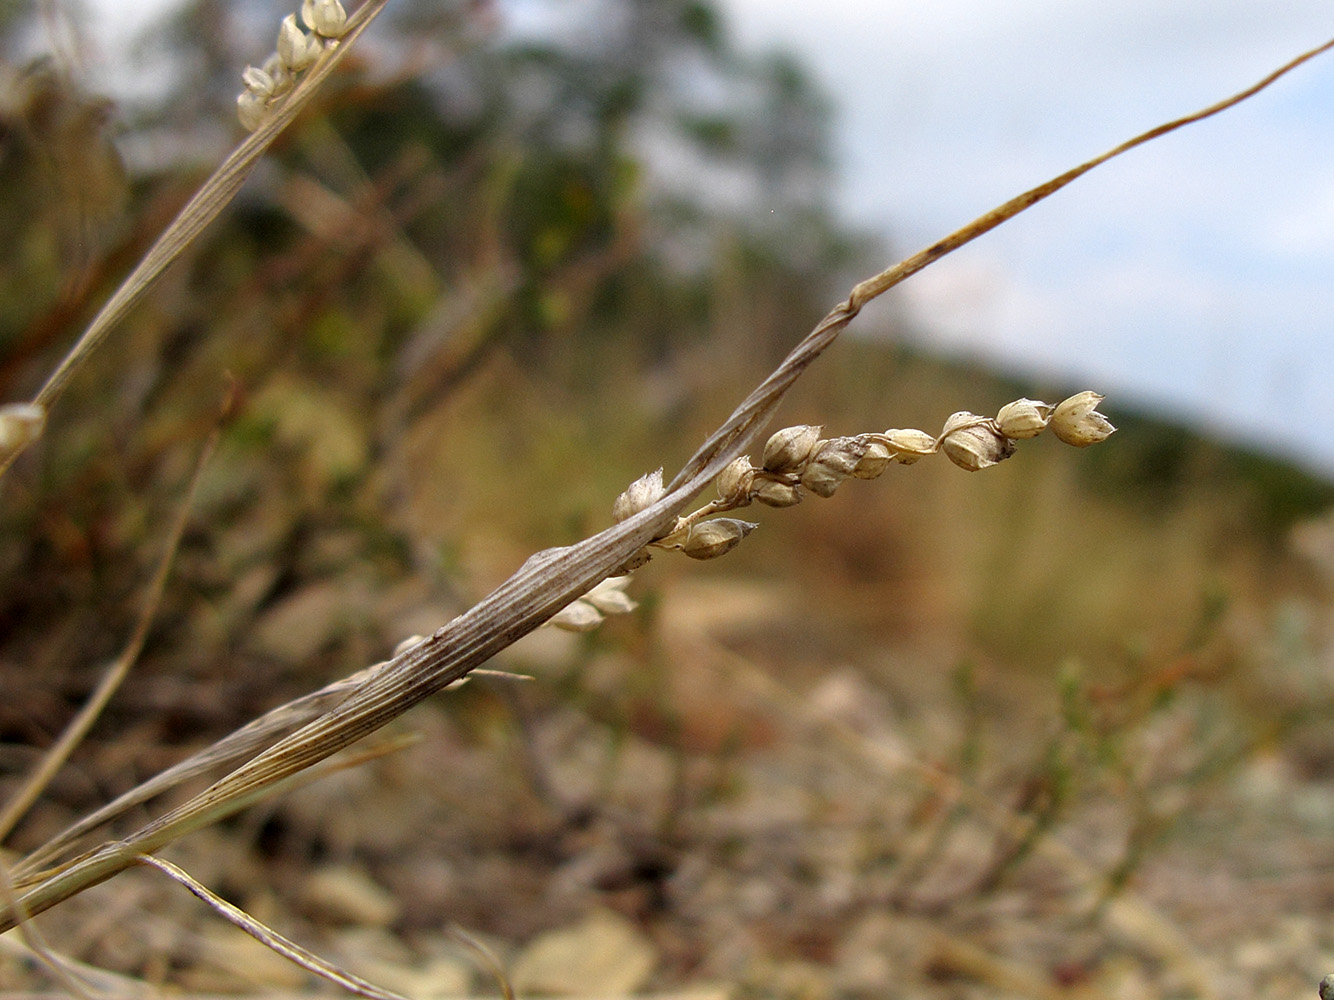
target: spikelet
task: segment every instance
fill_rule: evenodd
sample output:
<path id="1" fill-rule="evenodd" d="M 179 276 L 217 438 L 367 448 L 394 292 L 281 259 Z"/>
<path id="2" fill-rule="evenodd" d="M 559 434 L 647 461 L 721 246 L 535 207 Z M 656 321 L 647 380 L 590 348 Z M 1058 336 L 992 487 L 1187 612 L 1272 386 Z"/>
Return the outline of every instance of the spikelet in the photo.
<path id="1" fill-rule="evenodd" d="M 995 421 L 967 411 L 962 411 L 949 416 L 938 440 L 938 446 L 955 465 L 968 471 L 978 471 L 990 467 L 1011 456 L 1015 449 L 1014 441 L 1002 434 Z"/>
<path id="2" fill-rule="evenodd" d="M 36 403 L 12 403 L 0 406 L 0 460 L 7 461 L 41 436 L 46 421 L 46 410 Z"/>
<path id="3" fill-rule="evenodd" d="M 818 444 L 821 426 L 800 425 L 782 429 L 774 433 L 765 445 L 762 456 L 762 469 L 772 472 L 785 472 L 799 470 L 804 464 Z"/>
<path id="4" fill-rule="evenodd" d="M 1053 432 L 1063 442 L 1078 447 L 1086 447 L 1103 441 L 1115 431 L 1115 427 L 1095 408 L 1105 397 L 1092 391 L 1084 391 L 1065 400 L 1056 407 L 1049 423 Z"/>
<path id="5" fill-rule="evenodd" d="M 1055 407 L 1040 401 L 1023 398 L 1005 405 L 997 414 L 996 424 L 1001 433 L 1006 437 L 1015 440 L 1028 439 L 1038 436 L 1047 426 Z"/>
<path id="6" fill-rule="evenodd" d="M 665 494 L 663 479 L 663 470 L 660 468 L 641 477 L 618 496 L 613 505 L 613 519 L 618 523 L 648 508 Z"/>
<path id="7" fill-rule="evenodd" d="M 634 608 L 623 589 L 629 574 L 649 561 L 653 548 L 677 551 L 697 560 L 717 559 L 733 549 L 758 526 L 751 522 L 713 515 L 758 503 L 777 508 L 791 507 L 803 500 L 803 489 L 823 498 L 831 497 L 846 479 L 876 479 L 893 464 L 909 465 L 941 451 L 957 467 L 974 472 L 989 468 L 1014 455 L 1018 441 L 1035 438 L 1049 428 L 1062 441 L 1082 448 L 1105 440 L 1115 429 L 1096 408 L 1104 396 L 1086 390 L 1055 405 L 1023 397 L 1002 407 L 994 418 L 963 410 L 949 415 L 938 437 L 912 427 L 823 439 L 818 425 L 798 424 L 777 430 L 766 442 L 758 469 L 746 455 L 731 461 L 715 479 L 717 498 L 692 513 L 679 518 L 617 570 L 618 574 L 563 609 L 548 624 L 580 632 L 596 628 L 606 615 Z M 667 494 L 660 468 L 639 478 L 617 497 L 612 516 L 618 523 L 650 507 Z"/>
<path id="8" fill-rule="evenodd" d="M 300 28 L 295 14 L 288 14 L 280 23 L 275 50 L 260 67 L 247 66 L 242 75 L 243 88 L 237 99 L 237 118 L 247 131 L 254 131 L 264 124 L 272 112 L 293 88 L 299 76 L 313 65 L 328 45 L 332 45 L 347 29 L 347 14 L 339 0 L 304 0 L 300 18 L 308 30 Z"/>

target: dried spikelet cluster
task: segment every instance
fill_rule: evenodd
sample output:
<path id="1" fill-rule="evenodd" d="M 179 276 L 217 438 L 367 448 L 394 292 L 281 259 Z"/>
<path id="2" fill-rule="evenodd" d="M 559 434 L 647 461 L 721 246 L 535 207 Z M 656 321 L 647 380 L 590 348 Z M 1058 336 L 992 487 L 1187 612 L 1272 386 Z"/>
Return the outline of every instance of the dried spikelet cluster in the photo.
<path id="1" fill-rule="evenodd" d="M 303 0 L 300 17 L 306 31 L 298 25 L 296 15 L 290 13 L 281 23 L 275 52 L 266 59 L 261 67 L 247 66 L 242 75 L 244 89 L 237 99 L 239 121 L 249 131 L 256 131 L 272 110 L 292 89 L 299 75 L 313 65 L 325 47 L 342 36 L 346 28 L 347 14 L 339 0 Z"/>
<path id="2" fill-rule="evenodd" d="M 1063 442 L 1081 448 L 1103 441 L 1116 429 L 1096 408 L 1104 396 L 1087 390 L 1054 405 L 1025 398 L 1006 404 L 993 419 L 963 410 L 950 415 L 938 437 L 916 429 L 895 429 L 846 437 L 822 438 L 820 425 L 798 425 L 780 429 L 768 439 L 758 468 L 745 455 L 731 462 L 716 479 L 718 498 L 677 520 L 674 526 L 625 564 L 621 572 L 628 574 L 650 560 L 649 548 L 674 550 L 699 560 L 717 558 L 737 546 L 757 525 L 741 519 L 711 516 L 758 502 L 771 507 L 789 507 L 799 503 L 807 492 L 830 498 L 845 479 L 877 479 L 893 462 L 906 466 L 938 451 L 962 469 L 979 472 L 1013 455 L 1018 440 L 1032 438 L 1049 429 Z M 597 627 L 605 614 L 633 610 L 634 603 L 622 593 L 627 575 L 608 580 L 560 612 L 549 624 L 581 632 Z M 636 480 L 614 501 L 613 516 L 618 523 L 651 506 L 666 493 L 661 468 Z M 607 592 L 615 595 L 615 606 L 604 606 Z"/>
<path id="3" fill-rule="evenodd" d="M 582 597 L 568 605 L 549 620 L 548 624 L 570 631 L 591 631 L 601 624 L 606 615 L 626 613 L 635 609 L 638 604 L 625 593 L 625 588 L 631 578 L 627 575 L 620 575 L 603 581 Z"/>

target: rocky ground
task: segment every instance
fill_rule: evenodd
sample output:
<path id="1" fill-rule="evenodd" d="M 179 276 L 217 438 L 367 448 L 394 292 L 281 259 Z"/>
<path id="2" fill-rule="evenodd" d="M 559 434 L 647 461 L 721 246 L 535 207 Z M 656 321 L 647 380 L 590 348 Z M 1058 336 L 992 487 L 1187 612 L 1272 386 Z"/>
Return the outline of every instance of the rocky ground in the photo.
<path id="1" fill-rule="evenodd" d="M 666 585 L 646 610 L 606 624 L 592 639 L 542 629 L 498 664 L 533 679 L 488 678 L 442 695 L 408 715 L 399 731 L 417 734 L 412 746 L 333 775 L 163 852 L 200 880 L 285 935 L 377 985 L 417 999 L 498 994 L 492 955 L 518 995 L 826 998 L 1023 996 L 1048 998 L 1309 997 L 1334 965 L 1334 741 L 1316 719 L 1261 738 L 1241 737 L 1236 706 L 1180 666 L 1153 690 L 962 670 L 950 650 L 892 649 L 805 614 L 799 588 L 712 579 Z M 133 870 L 47 914 L 36 923 L 51 947 L 83 964 L 94 993 L 290 995 L 333 990 L 240 933 L 159 873 Z M 0 940 L 0 979 L 13 996 L 47 992 L 55 986 L 13 933 Z"/>

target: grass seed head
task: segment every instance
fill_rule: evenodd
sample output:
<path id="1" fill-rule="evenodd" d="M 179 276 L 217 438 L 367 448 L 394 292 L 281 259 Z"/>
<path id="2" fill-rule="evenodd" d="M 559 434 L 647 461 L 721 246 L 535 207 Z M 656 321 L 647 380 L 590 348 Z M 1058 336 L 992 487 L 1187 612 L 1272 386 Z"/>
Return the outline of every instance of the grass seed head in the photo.
<path id="1" fill-rule="evenodd" d="M 762 469 L 773 472 L 799 471 L 819 443 L 821 427 L 812 425 L 797 425 L 779 430 L 770 437 L 765 446 L 762 458 Z"/>
<path id="2" fill-rule="evenodd" d="M 627 574 L 608 578 L 597 585 L 581 599 L 592 605 L 604 614 L 621 614 L 633 611 L 639 605 L 624 591 L 631 578 Z"/>
<path id="3" fill-rule="evenodd" d="M 801 502 L 803 494 L 797 486 L 789 483 L 773 480 L 764 480 L 755 487 L 754 499 L 761 503 L 774 508 L 784 508 L 793 506 Z"/>
<path id="4" fill-rule="evenodd" d="M 347 15 L 339 0 L 303 0 L 301 14 L 302 20 L 311 31 L 324 38 L 339 38 L 346 28 Z"/>
<path id="5" fill-rule="evenodd" d="M 595 630 L 604 619 L 604 615 L 592 604 L 582 598 L 574 601 L 558 612 L 548 620 L 547 624 L 566 631 L 587 632 Z"/>
<path id="6" fill-rule="evenodd" d="M 801 472 L 800 483 L 813 493 L 826 498 L 832 496 L 839 485 L 851 475 L 866 452 L 869 442 L 855 437 L 841 437 L 819 441 Z"/>
<path id="7" fill-rule="evenodd" d="M 276 99 L 285 95 L 292 89 L 295 79 L 292 72 L 286 65 L 278 53 L 274 51 L 265 61 L 262 68 L 270 77 L 273 83 L 273 89 L 271 97 Z"/>
<path id="8" fill-rule="evenodd" d="M 267 103 L 264 99 L 247 89 L 242 91 L 237 97 L 237 111 L 238 119 L 243 128 L 252 132 L 259 128 L 263 122 L 267 109 Z"/>
<path id="9" fill-rule="evenodd" d="M 916 429 L 888 429 L 880 437 L 897 462 L 904 465 L 909 465 L 928 455 L 934 454 L 937 450 L 937 443 L 935 438 L 923 431 Z"/>
<path id="10" fill-rule="evenodd" d="M 248 65 L 242 73 L 242 81 L 245 89 L 265 101 L 275 95 L 275 82 L 268 72 L 261 68 Z"/>
<path id="11" fill-rule="evenodd" d="M 954 413 L 947 421 L 939 439 L 939 447 L 954 464 L 968 471 L 977 471 L 990 467 L 1011 456 L 1015 449 L 1014 441 L 1002 434 L 993 420 L 965 411 Z"/>
<path id="12" fill-rule="evenodd" d="M 1055 409 L 1050 422 L 1051 429 L 1061 441 L 1077 447 L 1085 447 L 1105 440 L 1117 429 L 1095 408 L 1105 397 L 1093 391 L 1084 391 L 1061 402 Z"/>
<path id="13" fill-rule="evenodd" d="M 1047 426 L 1053 411 L 1053 406 L 1040 401 L 1023 398 L 1012 402 L 1001 408 L 995 419 L 1000 432 L 1009 439 L 1027 439 L 1039 436 Z"/>
<path id="14" fill-rule="evenodd" d="M 662 497 L 666 493 L 663 481 L 663 469 L 659 468 L 653 472 L 640 477 L 618 496 L 613 506 L 613 519 L 618 523 L 646 509 Z"/>
<path id="15" fill-rule="evenodd" d="M 698 560 L 704 560 L 716 558 L 725 554 L 735 547 L 758 525 L 754 523 L 732 518 L 716 518 L 698 523 L 692 526 L 686 539 L 680 549 L 685 555 Z"/>
<path id="16" fill-rule="evenodd" d="M 853 477 L 865 480 L 875 479 L 881 475 L 894 459 L 887 445 L 877 440 L 866 440 L 866 451 L 859 460 L 851 473 Z"/>
<path id="17" fill-rule="evenodd" d="M 318 56 L 321 50 L 320 41 L 301 29 L 294 14 L 290 14 L 282 20 L 277 41 L 277 53 L 283 64 L 290 72 L 297 73 L 309 67 Z"/>
<path id="18" fill-rule="evenodd" d="M 718 477 L 715 484 L 719 498 L 726 502 L 741 505 L 746 502 L 754 483 L 754 471 L 748 456 L 741 456 L 729 464 Z"/>

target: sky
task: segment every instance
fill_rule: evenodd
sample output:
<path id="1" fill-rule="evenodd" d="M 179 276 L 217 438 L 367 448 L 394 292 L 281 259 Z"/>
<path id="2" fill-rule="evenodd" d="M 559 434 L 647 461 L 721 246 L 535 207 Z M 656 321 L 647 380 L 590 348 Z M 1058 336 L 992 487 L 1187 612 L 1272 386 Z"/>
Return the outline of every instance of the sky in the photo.
<path id="1" fill-rule="evenodd" d="M 1066 382 L 1108 393 L 1108 414 L 1121 400 L 1291 457 L 1334 477 L 1334 54 L 1329 52 L 1243 105 L 1120 157 L 896 289 L 921 341 L 951 353 L 984 358 L 1011 374 Z M 735 38 L 749 51 L 781 47 L 797 54 L 836 103 L 838 183 L 834 200 L 845 218 L 888 238 L 897 254 L 916 250 L 1002 201 L 1145 129 L 1217 101 L 1334 35 L 1334 7 L 1326 0 L 864 0 L 721 0 Z"/>
<path id="2" fill-rule="evenodd" d="M 1123 402 L 1288 456 L 1334 478 L 1334 54 L 1329 52 L 1240 106 L 1118 158 L 894 290 L 921 342 L 941 351 L 985 359 L 1008 374 L 1104 391 L 1109 415 Z M 732 38 L 748 51 L 784 49 L 796 55 L 834 101 L 837 177 L 833 200 L 848 222 L 884 236 L 897 254 L 916 250 L 1000 202 L 1149 127 L 1217 101 L 1334 35 L 1334 5 L 1324 0 L 720 0 Z M 170 0 L 145 0 L 129 7 L 117 4 L 103 27 L 126 32 Z M 874 328 L 873 309 L 858 324 Z"/>

